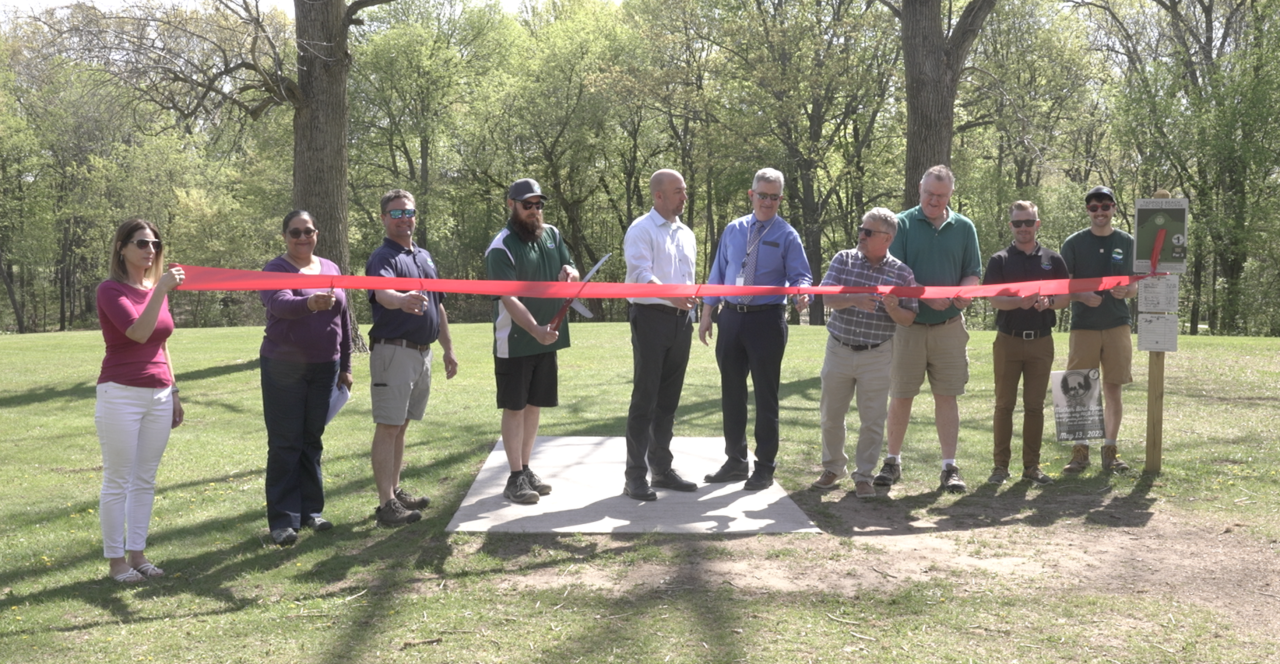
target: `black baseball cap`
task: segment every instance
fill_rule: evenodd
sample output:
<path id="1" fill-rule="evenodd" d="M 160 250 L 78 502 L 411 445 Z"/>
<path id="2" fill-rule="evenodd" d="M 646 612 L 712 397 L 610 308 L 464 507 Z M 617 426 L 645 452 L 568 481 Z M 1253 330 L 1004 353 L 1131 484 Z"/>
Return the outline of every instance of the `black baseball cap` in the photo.
<path id="1" fill-rule="evenodd" d="M 1096 186 L 1087 192 L 1085 198 L 1085 203 L 1087 204 L 1095 198 L 1105 197 L 1114 203 L 1116 199 L 1112 190 L 1105 186 Z"/>
<path id="2" fill-rule="evenodd" d="M 516 201 L 523 201 L 535 196 L 545 199 L 546 197 L 541 191 L 539 184 L 535 180 L 526 178 L 518 180 L 509 187 L 507 194 L 508 199 Z"/>

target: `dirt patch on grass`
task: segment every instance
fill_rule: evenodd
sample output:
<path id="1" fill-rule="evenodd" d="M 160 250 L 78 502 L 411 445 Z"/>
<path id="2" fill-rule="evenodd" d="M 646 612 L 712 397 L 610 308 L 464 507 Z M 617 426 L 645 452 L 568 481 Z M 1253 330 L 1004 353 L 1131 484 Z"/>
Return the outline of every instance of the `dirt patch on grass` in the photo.
<path id="1" fill-rule="evenodd" d="M 587 537 L 592 554 L 557 565 L 530 568 L 494 550 L 523 571 L 503 578 L 514 587 L 554 588 L 579 585 L 619 596 L 651 591 L 730 586 L 747 593 L 820 591 L 855 597 L 868 591 L 895 590 L 911 583 L 944 578 L 970 588 L 1000 587 L 1001 592 L 1066 592 L 1139 595 L 1195 604 L 1213 611 L 1234 627 L 1270 637 L 1280 632 L 1280 544 L 1252 534 L 1248 523 L 1221 524 L 1209 517 L 1168 508 L 1154 509 L 1154 500 L 1114 494 L 1104 489 L 1084 495 L 1011 495 L 983 489 L 957 499 L 931 496 L 859 501 L 840 495 L 821 496 L 806 506 L 829 534 L 722 537 L 664 535 Z M 553 535 L 536 545 L 547 552 L 562 549 Z M 579 555 L 584 548 L 583 536 L 576 536 Z"/>

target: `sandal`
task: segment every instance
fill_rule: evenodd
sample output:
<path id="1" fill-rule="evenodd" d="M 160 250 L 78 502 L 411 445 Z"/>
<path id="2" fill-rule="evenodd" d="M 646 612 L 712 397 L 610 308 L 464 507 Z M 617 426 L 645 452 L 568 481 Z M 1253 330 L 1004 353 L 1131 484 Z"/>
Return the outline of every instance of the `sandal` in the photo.
<path id="1" fill-rule="evenodd" d="M 112 577 L 117 582 L 128 584 L 132 584 L 141 583 L 147 581 L 147 577 L 135 569 L 129 568 L 128 570 Z"/>
<path id="2" fill-rule="evenodd" d="M 145 577 L 150 578 L 161 577 L 165 575 L 165 572 L 150 562 L 146 562 L 135 568 L 136 571 Z"/>

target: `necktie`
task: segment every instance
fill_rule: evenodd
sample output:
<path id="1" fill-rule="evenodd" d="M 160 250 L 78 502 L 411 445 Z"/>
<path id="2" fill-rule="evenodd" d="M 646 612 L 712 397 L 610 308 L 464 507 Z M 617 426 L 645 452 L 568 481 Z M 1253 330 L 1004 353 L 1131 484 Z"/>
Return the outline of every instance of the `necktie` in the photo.
<path id="1" fill-rule="evenodd" d="M 764 225 L 758 220 L 751 225 L 747 246 L 748 250 L 742 269 L 743 279 L 743 285 L 749 286 L 754 285 L 759 250 L 760 238 Z M 739 298 L 740 304 L 749 305 L 755 296 L 744 296 Z"/>

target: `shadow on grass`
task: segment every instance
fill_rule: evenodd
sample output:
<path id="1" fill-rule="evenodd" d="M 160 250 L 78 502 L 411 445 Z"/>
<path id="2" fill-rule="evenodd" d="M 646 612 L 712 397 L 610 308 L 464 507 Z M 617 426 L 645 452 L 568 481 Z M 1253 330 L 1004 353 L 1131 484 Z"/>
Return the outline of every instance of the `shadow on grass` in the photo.
<path id="1" fill-rule="evenodd" d="M 79 401 L 96 399 L 96 383 L 86 381 L 70 387 L 58 388 L 37 388 L 0 397 L 0 408 L 5 408 L 31 406 L 56 401 Z M 176 378 L 179 384 L 189 381 L 220 377 L 241 372 L 258 370 L 259 361 L 255 359 L 247 362 L 222 365 L 179 373 Z"/>

